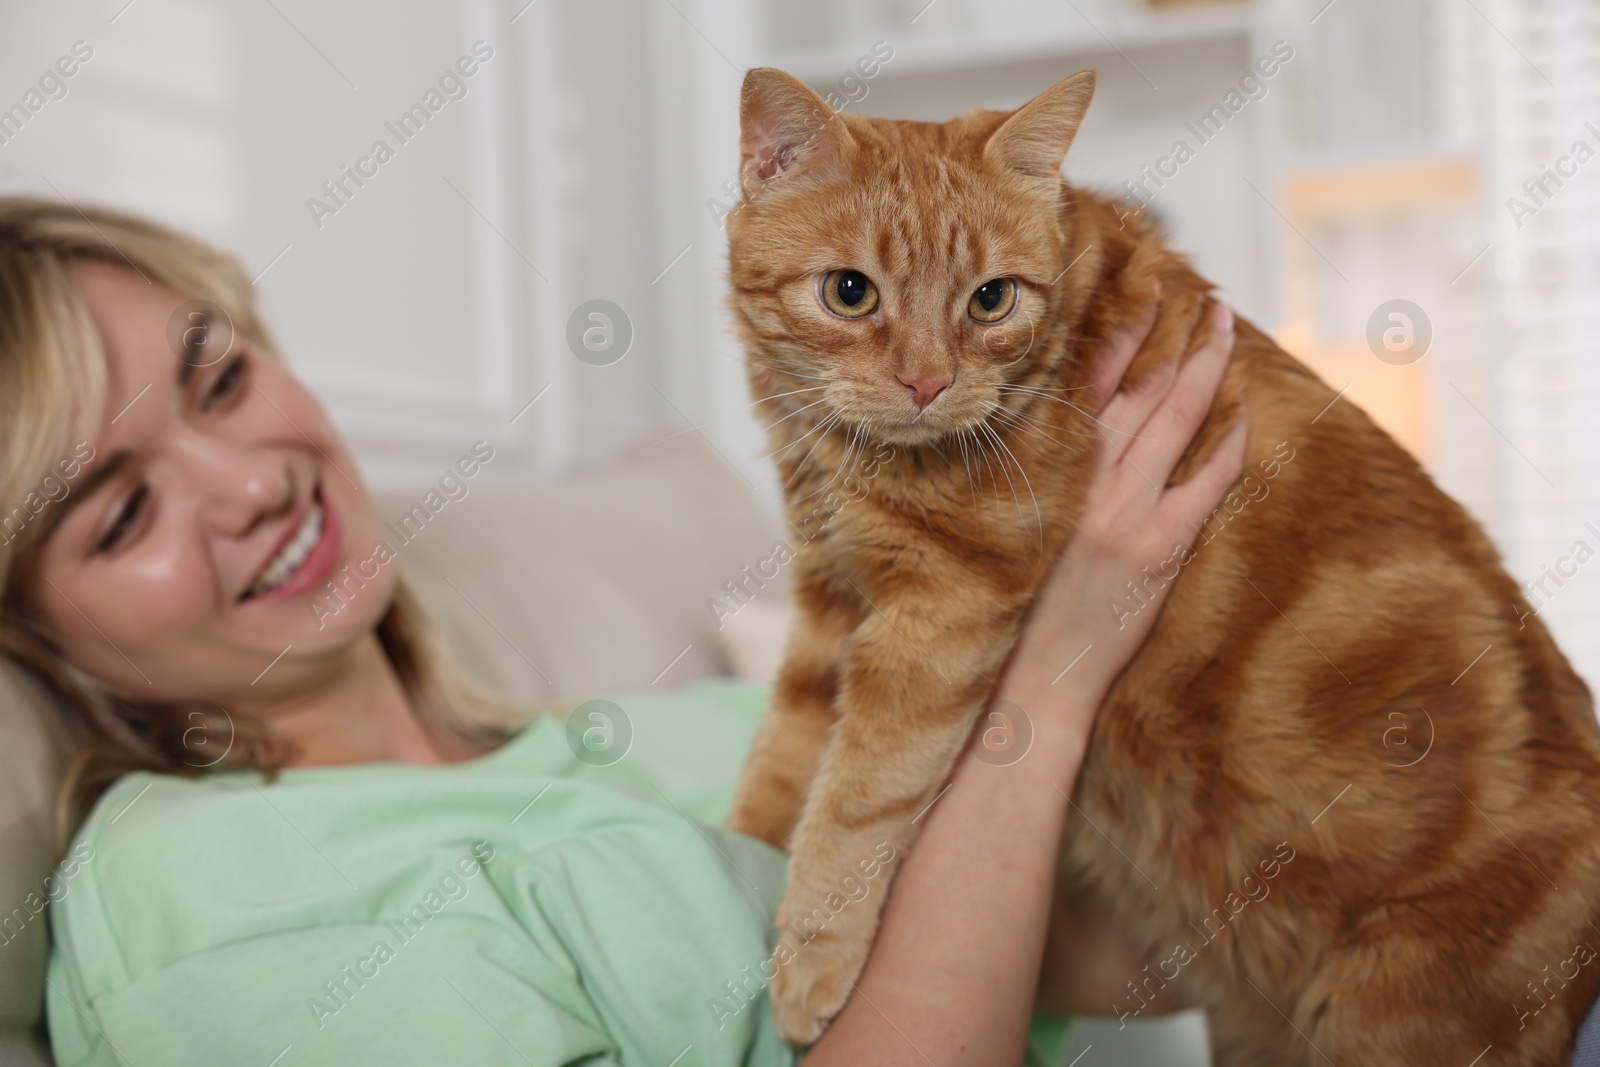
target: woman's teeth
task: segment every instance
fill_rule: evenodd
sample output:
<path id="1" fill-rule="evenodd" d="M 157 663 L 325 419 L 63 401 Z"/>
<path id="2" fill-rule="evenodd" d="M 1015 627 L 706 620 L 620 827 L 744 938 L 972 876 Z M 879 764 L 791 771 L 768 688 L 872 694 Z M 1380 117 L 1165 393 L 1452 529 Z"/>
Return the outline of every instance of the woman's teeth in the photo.
<path id="1" fill-rule="evenodd" d="M 313 502 L 310 511 L 295 535 L 270 562 L 257 582 L 249 592 L 249 596 L 261 595 L 284 584 L 304 562 L 321 537 L 324 519 L 321 503 Z"/>

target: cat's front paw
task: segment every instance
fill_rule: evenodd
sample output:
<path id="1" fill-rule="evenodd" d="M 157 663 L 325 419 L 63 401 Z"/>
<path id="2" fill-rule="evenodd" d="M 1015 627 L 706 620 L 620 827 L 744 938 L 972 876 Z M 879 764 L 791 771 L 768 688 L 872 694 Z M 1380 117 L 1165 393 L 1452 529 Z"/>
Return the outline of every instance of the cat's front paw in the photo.
<path id="1" fill-rule="evenodd" d="M 816 1041 L 831 1020 L 842 1009 L 852 990 L 852 984 L 865 959 L 856 960 L 843 943 L 818 937 L 806 944 L 786 933 L 784 939 L 793 955 L 788 963 L 779 967 L 770 986 L 776 1028 L 780 1037 L 794 1044 L 808 1045 Z"/>
<path id="2" fill-rule="evenodd" d="M 778 967 L 769 988 L 777 1031 L 784 1040 L 797 1044 L 812 1044 L 845 1005 L 864 966 L 872 943 L 875 923 L 851 922 L 867 916 L 833 915 L 827 925 L 819 929 L 813 925 L 816 912 L 800 917 L 797 928 L 786 920 L 791 908 L 779 907 L 779 922 L 784 928 L 775 957 Z"/>

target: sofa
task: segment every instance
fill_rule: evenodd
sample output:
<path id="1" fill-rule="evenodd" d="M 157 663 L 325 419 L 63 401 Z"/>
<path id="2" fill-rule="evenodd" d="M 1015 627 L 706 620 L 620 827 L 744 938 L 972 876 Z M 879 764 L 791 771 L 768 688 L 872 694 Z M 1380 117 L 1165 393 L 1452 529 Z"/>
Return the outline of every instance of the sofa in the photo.
<path id="1" fill-rule="evenodd" d="M 611 463 L 565 480 L 525 485 L 474 480 L 466 495 L 442 508 L 399 550 L 398 567 L 436 622 L 461 668 L 476 682 L 507 701 L 559 711 L 598 694 L 682 686 L 721 673 L 768 681 L 776 671 L 790 615 L 782 574 L 719 625 L 707 605 L 742 568 L 769 554 L 782 533 L 762 511 L 739 476 L 695 434 L 672 435 L 665 427 Z M 51 829 L 54 792 L 68 751 L 49 698 L 31 678 L 0 658 L 0 923 L 9 919 L 0 943 L 0 1067 L 45 1067 L 50 1063 L 42 1023 L 48 909 L 33 915 L 57 851 Z M 1093 1024 L 1076 1036 L 1064 1063 L 1092 1042 L 1098 1067 L 1117 1064 L 1205 1064 L 1202 1030 L 1193 1018 L 1176 1023 Z M 379 522 L 405 516 L 429 489 L 422 485 L 411 491 L 374 494 Z"/>

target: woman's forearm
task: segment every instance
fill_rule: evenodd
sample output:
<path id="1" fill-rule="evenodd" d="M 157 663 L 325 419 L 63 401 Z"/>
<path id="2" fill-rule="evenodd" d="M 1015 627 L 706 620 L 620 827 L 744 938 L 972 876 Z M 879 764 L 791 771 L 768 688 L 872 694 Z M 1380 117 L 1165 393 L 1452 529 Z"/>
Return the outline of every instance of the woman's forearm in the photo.
<path id="1" fill-rule="evenodd" d="M 808 1067 L 836 1064 L 919 1065 L 1020 1063 L 1023 1057 L 1052 903 L 1067 798 L 1078 771 L 1094 706 L 1087 695 L 1055 692 L 1046 696 L 1049 712 L 1031 715 L 1035 734 L 1026 756 L 1008 767 L 986 764 L 971 747 L 961 758 L 945 794 L 922 816 L 923 834 L 895 877 L 873 953 L 847 1006 L 806 1058 Z M 1016 687 L 1008 687 L 1000 696 L 1025 708 L 1032 701 Z"/>

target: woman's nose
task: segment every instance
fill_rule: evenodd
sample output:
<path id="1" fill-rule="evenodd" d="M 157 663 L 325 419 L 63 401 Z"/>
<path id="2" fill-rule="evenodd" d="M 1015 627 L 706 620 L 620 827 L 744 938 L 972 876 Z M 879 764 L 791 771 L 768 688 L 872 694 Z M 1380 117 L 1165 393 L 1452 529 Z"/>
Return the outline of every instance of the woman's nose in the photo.
<path id="1" fill-rule="evenodd" d="M 201 500 L 202 510 L 217 531 L 234 537 L 248 534 L 257 523 L 293 509 L 296 503 L 296 491 L 289 464 L 280 450 L 240 444 L 214 434 L 191 432 L 180 436 L 176 451 L 181 471 Z"/>

